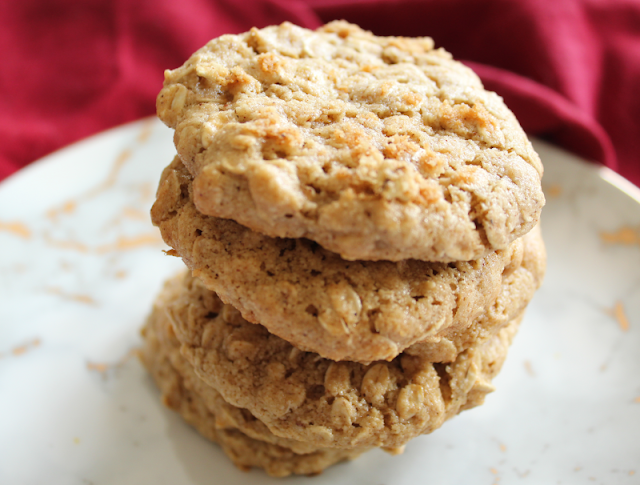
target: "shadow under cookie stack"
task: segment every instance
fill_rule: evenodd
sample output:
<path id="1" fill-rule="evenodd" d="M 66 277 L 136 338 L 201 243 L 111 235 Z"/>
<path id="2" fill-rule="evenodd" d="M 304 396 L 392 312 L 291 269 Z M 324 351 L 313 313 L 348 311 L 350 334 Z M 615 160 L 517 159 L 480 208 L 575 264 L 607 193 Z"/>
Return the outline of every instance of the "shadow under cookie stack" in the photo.
<path id="1" fill-rule="evenodd" d="M 182 257 L 189 271 L 166 282 L 143 331 L 145 343 L 140 356 L 161 389 L 164 402 L 206 437 L 217 442 L 239 468 L 262 467 L 269 475 L 315 474 L 334 463 L 353 458 L 375 446 L 397 454 L 414 437 L 433 431 L 459 412 L 481 404 L 503 362 L 526 307 L 542 280 L 546 256 L 537 223 L 544 200 L 540 185 L 542 164 L 516 120 L 498 96 L 484 90 L 476 75 L 426 38 L 377 37 L 341 20 L 312 31 L 287 24 L 214 39 L 176 70 L 168 71 L 158 101 L 158 116 L 175 131 L 176 157 L 162 175 L 151 217 L 174 255 Z"/>

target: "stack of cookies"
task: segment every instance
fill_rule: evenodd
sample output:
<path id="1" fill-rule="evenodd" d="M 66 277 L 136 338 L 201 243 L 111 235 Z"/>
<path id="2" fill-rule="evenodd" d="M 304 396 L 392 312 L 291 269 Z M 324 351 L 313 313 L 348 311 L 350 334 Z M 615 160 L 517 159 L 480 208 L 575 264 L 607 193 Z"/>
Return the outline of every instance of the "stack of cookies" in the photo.
<path id="1" fill-rule="evenodd" d="M 263 467 L 270 475 L 311 474 L 377 446 L 397 454 L 411 438 L 430 432 L 461 411 L 481 404 L 502 364 L 525 309 L 542 280 L 546 257 L 537 222 L 544 202 L 540 184 L 542 164 L 515 118 L 498 96 L 483 89 L 478 77 L 427 38 L 377 37 L 345 22 L 332 22 L 314 32 L 286 24 L 215 39 L 194 54 L 181 68 L 166 72 L 164 86 L 158 98 L 158 116 L 174 130 L 177 155 L 162 175 L 151 217 L 165 240 L 191 271 L 167 281 L 145 326 L 142 359 L 161 389 L 166 403 L 208 438 L 218 442 L 238 467 Z"/>

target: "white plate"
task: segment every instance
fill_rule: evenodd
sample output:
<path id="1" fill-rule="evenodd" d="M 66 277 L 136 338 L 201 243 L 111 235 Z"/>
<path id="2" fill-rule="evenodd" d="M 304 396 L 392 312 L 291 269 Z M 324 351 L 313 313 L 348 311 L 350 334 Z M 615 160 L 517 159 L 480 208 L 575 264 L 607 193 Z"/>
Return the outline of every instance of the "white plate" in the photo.
<path id="1" fill-rule="evenodd" d="M 106 132 L 51 155 L 0 184 L 0 484 L 257 484 L 277 482 L 260 471 L 239 472 L 215 445 L 209 443 L 159 403 L 157 390 L 131 353 L 140 342 L 138 331 L 164 278 L 179 270 L 181 262 L 162 253 L 163 245 L 147 217 L 159 175 L 174 153 L 170 130 L 150 118 Z M 611 172 L 586 163 L 547 144 L 536 143 L 546 168 L 544 183 L 548 200 L 543 216 L 543 230 L 550 256 L 546 282 L 532 303 L 501 375 L 494 381 L 498 389 L 482 407 L 463 413 L 429 436 L 420 437 L 409 444 L 404 455 L 393 457 L 376 450 L 353 462 L 337 465 L 316 478 L 292 477 L 287 483 L 394 485 L 411 484 L 471 484 L 640 483 L 640 191 Z"/>

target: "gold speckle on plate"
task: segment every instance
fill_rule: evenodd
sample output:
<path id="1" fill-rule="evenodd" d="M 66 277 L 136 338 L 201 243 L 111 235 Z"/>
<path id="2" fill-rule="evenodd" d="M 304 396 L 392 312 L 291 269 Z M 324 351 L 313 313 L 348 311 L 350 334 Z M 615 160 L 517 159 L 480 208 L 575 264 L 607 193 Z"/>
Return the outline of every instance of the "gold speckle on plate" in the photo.
<path id="1" fill-rule="evenodd" d="M 558 184 L 552 184 L 545 189 L 545 195 L 546 195 L 550 198 L 555 198 L 559 197 L 562 193 L 562 187 Z"/>
<path id="2" fill-rule="evenodd" d="M 100 184 L 92 190 L 91 190 L 84 196 L 87 198 L 91 198 L 111 188 L 117 181 L 119 173 L 126 162 L 131 158 L 133 154 L 132 150 L 127 148 L 121 151 L 114 161 L 110 171 L 106 179 Z"/>
<path id="3" fill-rule="evenodd" d="M 58 249 L 69 250 L 76 251 L 82 253 L 86 253 L 90 250 L 86 245 L 77 241 L 69 240 L 59 240 L 53 239 L 50 235 L 45 233 L 44 238 L 45 243 L 51 247 Z"/>
<path id="4" fill-rule="evenodd" d="M 102 373 L 106 372 L 109 368 L 109 365 L 104 363 L 100 363 L 88 362 L 86 364 L 87 369 L 91 371 L 96 371 Z"/>
<path id="5" fill-rule="evenodd" d="M 149 183 L 144 183 L 140 185 L 140 194 L 142 201 L 148 201 L 153 199 L 155 194 L 154 187 Z"/>
<path id="6" fill-rule="evenodd" d="M 107 377 L 106 373 L 111 369 L 115 369 L 123 365 L 132 357 L 136 355 L 137 352 L 134 348 L 125 354 L 119 359 L 113 363 L 87 361 L 86 366 L 87 370 L 97 372 L 102 374 L 103 379 Z"/>
<path id="7" fill-rule="evenodd" d="M 28 240 L 31 236 L 31 232 L 27 226 L 23 223 L 19 222 L 4 222 L 0 221 L 0 231 L 8 232 L 9 233 Z"/>
<path id="8" fill-rule="evenodd" d="M 46 217 L 50 219 L 55 222 L 60 214 L 71 214 L 76 211 L 77 206 L 77 202 L 73 200 L 69 200 L 60 206 L 52 208 L 46 213 Z"/>
<path id="9" fill-rule="evenodd" d="M 640 228 L 633 228 L 628 226 L 624 226 L 613 232 L 606 232 L 604 231 L 600 233 L 601 240 L 605 243 L 610 244 L 620 244 L 629 246 L 632 245 L 640 245 Z"/>
<path id="10" fill-rule="evenodd" d="M 138 134 L 137 139 L 138 143 L 146 143 L 149 139 L 153 131 L 154 123 L 155 119 L 151 118 L 144 122 Z"/>
<path id="11" fill-rule="evenodd" d="M 82 294 L 74 294 L 65 292 L 61 289 L 56 287 L 48 287 L 44 289 L 49 293 L 59 296 L 66 299 L 80 303 L 91 305 L 97 305 L 97 303 L 91 296 Z"/>
<path id="12" fill-rule="evenodd" d="M 41 343 L 40 339 L 36 338 L 31 341 L 21 345 L 13 348 L 11 351 L 12 355 L 17 356 L 23 355 L 25 353 L 29 350 L 35 347 L 38 347 Z"/>
<path id="13" fill-rule="evenodd" d="M 612 309 L 607 309 L 607 313 L 612 316 L 616 319 L 620 327 L 623 331 L 627 331 L 629 328 L 629 322 L 625 312 L 624 307 L 621 301 L 617 301 Z"/>
<path id="14" fill-rule="evenodd" d="M 143 220 L 145 221 L 150 219 L 149 213 L 130 207 L 124 207 L 122 215 L 131 219 L 139 220 Z"/>
<path id="15" fill-rule="evenodd" d="M 524 367 L 526 371 L 530 376 L 535 377 L 535 372 L 530 361 L 526 360 L 525 362 L 524 360 Z"/>
<path id="16" fill-rule="evenodd" d="M 137 236 L 126 238 L 128 237 L 120 237 L 115 243 L 103 245 L 97 248 L 97 253 L 102 254 L 114 251 L 130 250 L 145 246 L 154 246 L 164 244 L 158 232 L 152 232 L 154 233 L 144 234 Z"/>

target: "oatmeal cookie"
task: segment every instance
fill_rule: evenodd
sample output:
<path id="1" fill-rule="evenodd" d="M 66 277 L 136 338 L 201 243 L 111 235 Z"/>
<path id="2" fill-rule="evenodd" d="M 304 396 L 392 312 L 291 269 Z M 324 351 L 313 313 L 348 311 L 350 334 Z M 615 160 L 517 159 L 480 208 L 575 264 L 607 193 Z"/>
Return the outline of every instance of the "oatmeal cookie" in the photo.
<path id="1" fill-rule="evenodd" d="M 348 261 L 308 240 L 275 238 L 259 234 L 233 221 L 200 214 L 191 199 L 191 176 L 177 157 L 163 173 L 152 213 L 153 222 L 159 227 L 166 242 L 173 247 L 198 277 L 223 300 L 238 309 L 246 320 L 264 325 L 269 330 L 302 350 L 316 352 L 329 359 L 364 362 L 392 359 L 409 346 L 428 337 L 438 337 L 448 327 L 452 333 L 461 331 L 492 305 L 501 290 L 503 275 L 513 271 L 521 264 L 523 240 L 540 236 L 536 231 L 511 243 L 507 249 L 492 252 L 478 260 L 468 262 L 436 263 L 412 260 L 398 262 L 380 261 Z"/>
<path id="2" fill-rule="evenodd" d="M 452 363 L 432 363 L 423 355 L 402 354 L 390 362 L 380 361 L 367 365 L 350 362 L 337 362 L 325 359 L 314 353 L 301 351 L 282 339 L 268 332 L 264 326 L 247 322 L 234 307 L 224 303 L 188 273 L 180 283 L 174 281 L 167 284 L 174 289 L 173 297 L 159 302 L 149 320 L 152 326 L 157 319 L 171 322 L 181 346 L 181 351 L 201 379 L 220 393 L 227 403 L 245 409 L 266 425 L 274 435 L 313 444 L 318 447 L 359 448 L 370 446 L 398 448 L 414 437 L 435 430 L 449 417 L 466 408 L 481 402 L 482 396 L 493 389 L 489 381 L 493 374 L 482 370 L 499 368 L 502 351 L 506 352 L 506 346 L 496 347 L 495 338 L 484 342 L 478 342 L 459 354 Z M 516 327 L 522 316 L 518 316 L 508 324 Z M 483 364 L 483 359 L 488 359 L 497 364 Z"/>
<path id="3" fill-rule="evenodd" d="M 164 86 L 157 99 L 158 117 L 174 130 L 177 151 L 194 178 L 194 203 L 202 214 L 231 219 L 271 237 L 308 238 L 349 260 L 391 260 L 466 261 L 480 258 L 497 249 L 503 249 L 535 226 L 545 200 L 540 185 L 542 165 L 521 127 L 498 95 L 484 90 L 478 76 L 441 49 L 435 49 L 430 38 L 377 37 L 345 22 L 333 22 L 313 32 L 288 23 L 212 40 L 179 68 L 165 73 Z"/>
<path id="4" fill-rule="evenodd" d="M 170 352 L 166 347 L 168 340 L 167 327 L 157 328 L 155 322 L 143 330 L 145 344 L 139 355 L 143 363 L 153 377 L 162 393 L 162 400 L 166 406 L 176 411 L 205 437 L 219 444 L 225 453 L 239 469 L 247 470 L 253 467 L 263 468 L 270 476 L 283 477 L 291 474 L 314 475 L 320 473 L 326 468 L 338 462 L 353 459 L 360 455 L 367 448 L 355 449 L 315 448 L 306 444 L 308 451 L 303 453 L 296 452 L 286 446 L 293 441 L 272 436 L 264 426 L 249 426 L 250 431 L 261 430 L 258 434 L 262 439 L 252 437 L 231 425 L 211 409 L 219 407 L 210 401 L 213 390 L 206 390 L 203 396 L 187 385 L 191 377 L 186 377 L 171 363 Z M 238 414 L 245 411 L 235 408 Z M 227 405 L 229 409 L 234 407 Z"/>

